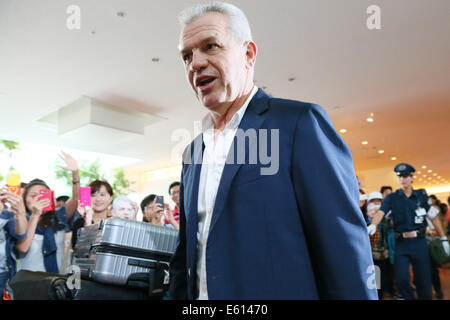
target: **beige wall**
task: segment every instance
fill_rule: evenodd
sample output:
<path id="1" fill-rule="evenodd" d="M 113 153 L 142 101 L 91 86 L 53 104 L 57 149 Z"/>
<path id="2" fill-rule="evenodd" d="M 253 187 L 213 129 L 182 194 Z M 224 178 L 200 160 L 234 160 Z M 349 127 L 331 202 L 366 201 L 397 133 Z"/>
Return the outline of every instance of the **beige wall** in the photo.
<path id="1" fill-rule="evenodd" d="M 397 177 L 391 166 L 386 168 L 382 168 L 357 172 L 357 176 L 361 182 L 361 185 L 363 189 L 367 194 L 374 191 L 380 191 L 382 186 L 391 186 L 394 191 L 399 188 L 398 181 Z"/>

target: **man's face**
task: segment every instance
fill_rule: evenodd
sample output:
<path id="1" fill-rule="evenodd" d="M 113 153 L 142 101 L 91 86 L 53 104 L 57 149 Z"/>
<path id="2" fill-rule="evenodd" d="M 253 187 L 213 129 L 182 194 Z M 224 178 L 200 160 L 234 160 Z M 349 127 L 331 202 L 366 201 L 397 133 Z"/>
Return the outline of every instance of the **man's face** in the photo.
<path id="1" fill-rule="evenodd" d="M 136 214 L 134 209 L 130 202 L 122 201 L 118 201 L 117 204 L 117 208 L 115 208 L 113 213 L 115 217 L 116 216 L 124 219 L 135 220 L 135 218 Z"/>
<path id="2" fill-rule="evenodd" d="M 388 195 L 392 193 L 392 190 L 390 189 L 385 189 L 383 193 L 383 199 Z"/>
<path id="3" fill-rule="evenodd" d="M 184 27 L 180 36 L 180 53 L 185 65 L 185 70 L 187 78 L 197 97 L 201 101 L 204 106 L 213 111 L 231 103 L 238 97 L 244 94 L 245 86 L 249 75 L 248 71 L 249 67 L 246 54 L 247 50 L 245 44 L 238 44 L 234 37 L 228 29 L 228 21 L 226 16 L 219 13 L 211 12 L 195 20 L 190 24 Z"/>
<path id="4" fill-rule="evenodd" d="M 177 186 L 172 187 L 170 190 L 171 197 L 174 202 L 175 202 L 178 207 L 179 203 L 179 187 L 180 189 L 179 185 L 175 185 Z"/>
<path id="5" fill-rule="evenodd" d="M 413 176 L 411 175 L 405 177 L 401 176 L 398 177 L 399 185 L 400 183 L 401 188 L 408 188 L 412 186 L 413 178 Z"/>

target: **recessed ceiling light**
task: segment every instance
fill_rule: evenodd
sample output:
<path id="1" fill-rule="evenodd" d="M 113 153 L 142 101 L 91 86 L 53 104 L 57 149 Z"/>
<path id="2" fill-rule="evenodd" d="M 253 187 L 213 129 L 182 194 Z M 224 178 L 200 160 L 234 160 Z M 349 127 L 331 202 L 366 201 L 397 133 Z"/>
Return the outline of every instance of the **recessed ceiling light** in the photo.
<path id="1" fill-rule="evenodd" d="M 396 157 L 392 157 L 391 160 L 394 161 L 398 159 Z"/>
<path id="2" fill-rule="evenodd" d="M 378 152 L 379 154 L 383 154 L 384 152 L 384 150 L 379 150 Z"/>
<path id="3" fill-rule="evenodd" d="M 422 165 L 422 169 L 426 169 L 427 167 L 425 164 L 423 167 Z"/>
<path id="4" fill-rule="evenodd" d="M 437 176 L 437 173 L 433 173 L 433 176 Z"/>
<path id="5" fill-rule="evenodd" d="M 418 171 L 417 174 L 421 174 L 421 171 Z"/>
<path id="6" fill-rule="evenodd" d="M 428 173 L 432 173 L 432 170 L 428 170 Z"/>
<path id="7" fill-rule="evenodd" d="M 368 141 L 362 141 L 363 146 L 364 145 L 367 145 L 368 143 Z"/>
<path id="8" fill-rule="evenodd" d="M 348 131 L 346 129 L 342 129 L 341 128 L 340 133 L 345 133 Z"/>
<path id="9" fill-rule="evenodd" d="M 428 176 L 424 174 L 423 176 L 424 178 Z"/>
<path id="10" fill-rule="evenodd" d="M 365 120 L 367 120 L 367 122 L 374 122 L 374 119 L 371 117 L 369 117 Z"/>

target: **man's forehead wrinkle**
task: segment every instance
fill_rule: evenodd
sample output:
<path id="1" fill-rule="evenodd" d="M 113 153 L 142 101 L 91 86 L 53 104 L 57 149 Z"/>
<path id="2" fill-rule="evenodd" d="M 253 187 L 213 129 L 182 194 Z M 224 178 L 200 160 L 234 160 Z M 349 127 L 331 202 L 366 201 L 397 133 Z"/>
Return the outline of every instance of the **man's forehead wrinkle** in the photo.
<path id="1" fill-rule="evenodd" d="M 213 24 L 209 25 L 203 25 L 196 27 L 192 28 L 192 30 L 183 30 L 182 41 L 181 45 L 185 44 L 185 47 L 181 46 L 181 51 L 185 51 L 184 49 L 197 45 L 203 42 L 205 39 L 213 37 L 217 39 L 223 30 L 223 28 Z M 203 32 L 205 35 L 199 37 L 199 40 L 196 40 L 193 44 L 190 40 L 196 37 Z"/>

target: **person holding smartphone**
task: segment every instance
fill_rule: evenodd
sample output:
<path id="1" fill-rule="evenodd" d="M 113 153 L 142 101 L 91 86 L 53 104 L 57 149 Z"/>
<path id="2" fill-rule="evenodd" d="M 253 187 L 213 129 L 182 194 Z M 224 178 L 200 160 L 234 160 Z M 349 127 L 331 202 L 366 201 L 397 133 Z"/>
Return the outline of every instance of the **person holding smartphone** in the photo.
<path id="1" fill-rule="evenodd" d="M 169 206 L 163 202 L 163 197 L 158 198 L 158 196 L 151 194 L 143 199 L 140 206 L 143 213 L 143 221 L 154 225 L 167 227 L 172 228 L 179 230 L 179 223 L 175 219 L 171 210 Z M 165 224 L 162 220 L 163 217 L 165 217 L 169 223 Z"/>
<path id="2" fill-rule="evenodd" d="M 14 252 L 14 246 L 16 241 L 26 237 L 28 223 L 27 223 L 25 207 L 22 198 L 17 194 L 10 192 L 6 189 L 2 189 L 0 192 L 0 295 L 3 295 L 8 280 L 14 276 L 16 271 L 16 256 Z M 5 207 L 6 202 L 9 206 L 9 208 Z"/>
<path id="3" fill-rule="evenodd" d="M 49 186 L 43 181 L 38 179 L 32 180 L 25 188 L 23 194 L 23 199 L 27 213 L 28 223 L 28 234 L 24 239 L 18 240 L 15 247 L 19 253 L 18 270 L 25 270 L 46 272 L 53 273 L 64 273 L 60 269 L 62 265 L 64 256 L 65 236 L 65 229 L 66 225 L 72 218 L 77 207 L 79 198 L 79 175 L 77 162 L 68 154 L 62 152 L 60 156 L 65 163 L 61 168 L 72 171 L 72 197 L 59 209 L 55 211 L 46 211 L 47 207 L 54 205 L 54 199 L 43 198 L 42 194 L 42 190 L 50 190 Z"/>

